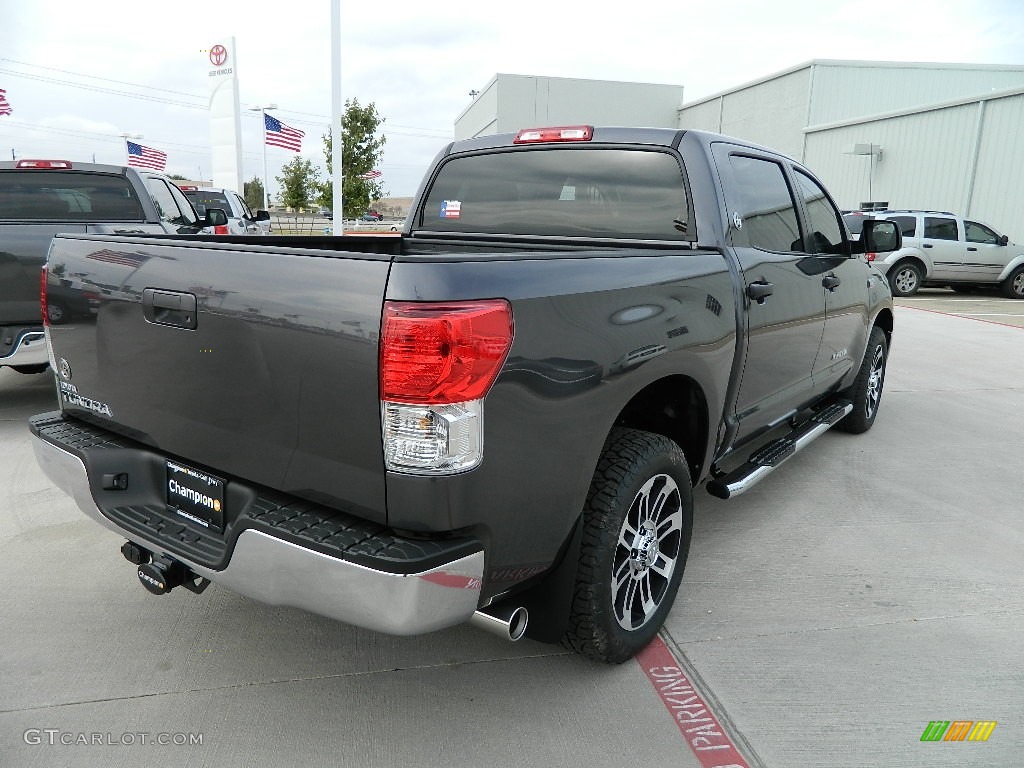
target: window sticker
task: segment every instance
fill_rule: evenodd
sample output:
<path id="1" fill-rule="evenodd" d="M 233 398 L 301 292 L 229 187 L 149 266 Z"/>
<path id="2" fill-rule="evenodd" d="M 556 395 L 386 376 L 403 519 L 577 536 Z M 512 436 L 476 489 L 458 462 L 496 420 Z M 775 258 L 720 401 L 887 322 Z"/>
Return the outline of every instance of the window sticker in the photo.
<path id="1" fill-rule="evenodd" d="M 442 200 L 440 208 L 440 218 L 459 218 L 461 211 L 461 201 L 455 200 Z"/>

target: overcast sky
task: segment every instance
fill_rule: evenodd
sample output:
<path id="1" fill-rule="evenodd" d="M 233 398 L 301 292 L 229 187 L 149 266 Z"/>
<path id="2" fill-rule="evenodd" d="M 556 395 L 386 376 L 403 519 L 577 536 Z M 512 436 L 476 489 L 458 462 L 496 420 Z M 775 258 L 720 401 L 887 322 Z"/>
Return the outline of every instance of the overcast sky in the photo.
<path id="1" fill-rule="evenodd" d="M 382 182 L 391 196 L 411 196 L 434 155 L 453 135 L 454 119 L 470 103 L 469 90 L 480 89 L 497 73 L 682 84 L 687 102 L 816 58 L 1024 65 L 1024 5 L 1017 0 L 838 2 L 826 0 L 779 0 L 757 3 L 687 0 L 622 3 L 448 1 L 441 3 L 342 1 L 342 87 L 344 97 L 374 103 L 386 119 Z M 0 82 L 15 112 L 0 119 L 0 157 L 33 157 L 125 163 L 122 133 L 144 134 L 138 141 L 168 153 L 167 173 L 209 177 L 206 49 L 228 35 L 237 40 L 245 179 L 262 175 L 262 138 L 258 113 L 243 112 L 248 105 L 276 102 L 281 121 L 307 132 L 302 154 L 323 165 L 321 134 L 328 131 L 331 102 L 330 0 L 291 0 L 279 3 L 180 0 L 160 3 L 125 2 L 121 0 L 0 0 Z M 273 147 L 268 152 L 271 191 L 280 166 L 295 155 Z"/>

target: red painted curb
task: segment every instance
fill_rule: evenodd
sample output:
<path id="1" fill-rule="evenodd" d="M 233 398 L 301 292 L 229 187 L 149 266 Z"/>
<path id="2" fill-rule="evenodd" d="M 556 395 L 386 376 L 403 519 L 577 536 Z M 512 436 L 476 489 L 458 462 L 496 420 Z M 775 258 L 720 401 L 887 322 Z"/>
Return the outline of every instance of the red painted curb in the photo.
<path id="1" fill-rule="evenodd" d="M 696 690 L 661 638 L 657 636 L 636 658 L 693 753 L 704 768 L 750 768 L 707 704 Z"/>

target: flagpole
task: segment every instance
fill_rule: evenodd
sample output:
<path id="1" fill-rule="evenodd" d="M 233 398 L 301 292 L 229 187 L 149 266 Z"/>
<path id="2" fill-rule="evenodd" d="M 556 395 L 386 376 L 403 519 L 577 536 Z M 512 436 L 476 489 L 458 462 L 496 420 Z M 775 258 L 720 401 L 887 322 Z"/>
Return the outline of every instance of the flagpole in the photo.
<path id="1" fill-rule="evenodd" d="M 130 156 L 127 145 L 128 141 L 132 139 L 143 139 L 145 135 L 139 134 L 120 133 L 120 136 L 124 139 L 124 144 L 123 148 L 125 153 L 125 165 L 130 165 Z"/>
<path id="2" fill-rule="evenodd" d="M 331 22 L 332 101 L 332 113 L 331 134 L 332 138 L 333 216 L 333 235 L 338 236 L 344 235 L 344 205 L 342 179 L 343 143 L 341 127 L 342 104 L 340 36 L 341 32 L 341 0 L 331 0 Z"/>
<path id="3" fill-rule="evenodd" d="M 269 211 L 268 182 L 267 159 L 266 126 L 266 118 L 265 111 L 260 110 L 263 124 L 262 126 L 264 137 L 262 144 L 263 166 L 263 187 L 264 209 Z"/>

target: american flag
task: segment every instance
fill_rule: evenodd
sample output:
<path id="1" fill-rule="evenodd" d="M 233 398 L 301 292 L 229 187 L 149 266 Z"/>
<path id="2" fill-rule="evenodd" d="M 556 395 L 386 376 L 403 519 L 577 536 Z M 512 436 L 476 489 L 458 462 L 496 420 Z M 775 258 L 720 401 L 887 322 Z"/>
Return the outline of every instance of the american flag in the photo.
<path id="1" fill-rule="evenodd" d="M 102 249 L 86 256 L 87 259 L 137 268 L 150 259 L 148 255 L 139 253 L 123 252 L 116 251 L 109 249 Z"/>
<path id="2" fill-rule="evenodd" d="M 162 171 L 165 169 L 167 156 L 165 153 L 127 140 L 128 165 L 133 166 L 147 168 Z"/>
<path id="3" fill-rule="evenodd" d="M 13 111 L 6 97 L 6 92 L 4 89 L 0 89 L 0 116 L 7 115 L 11 115 Z"/>
<path id="4" fill-rule="evenodd" d="M 280 147 L 297 152 L 301 151 L 302 138 L 304 137 L 304 132 L 287 126 L 272 116 L 265 114 L 265 141 L 267 145 Z"/>
<path id="5" fill-rule="evenodd" d="M 368 180 L 377 178 L 381 176 L 382 172 L 379 170 L 374 169 L 362 174 L 360 174 L 359 178 L 366 179 Z"/>

